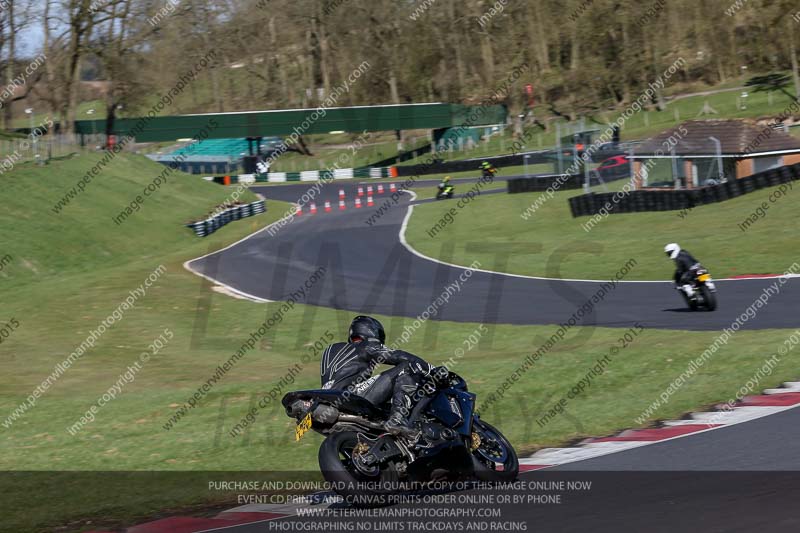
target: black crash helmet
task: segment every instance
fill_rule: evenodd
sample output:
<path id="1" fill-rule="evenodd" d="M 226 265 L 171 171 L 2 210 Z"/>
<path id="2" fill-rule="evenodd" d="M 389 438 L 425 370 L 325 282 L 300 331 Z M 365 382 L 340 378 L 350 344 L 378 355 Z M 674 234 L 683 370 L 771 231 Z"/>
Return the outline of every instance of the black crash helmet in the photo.
<path id="1" fill-rule="evenodd" d="M 383 343 L 385 342 L 385 332 L 381 323 L 377 320 L 368 316 L 358 316 L 353 319 L 350 326 L 348 340 L 353 343 L 355 338 L 365 340 L 376 339 Z"/>

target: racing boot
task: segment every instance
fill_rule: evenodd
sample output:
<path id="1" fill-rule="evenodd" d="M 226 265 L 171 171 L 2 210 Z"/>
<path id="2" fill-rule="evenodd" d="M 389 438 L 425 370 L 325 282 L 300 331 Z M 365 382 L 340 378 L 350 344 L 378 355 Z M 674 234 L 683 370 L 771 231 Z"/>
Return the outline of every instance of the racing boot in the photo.
<path id="1" fill-rule="evenodd" d="M 416 387 L 408 385 L 402 385 L 393 393 L 389 418 L 384 424 L 384 428 L 391 434 L 397 436 L 401 436 L 413 442 L 419 438 L 420 432 L 409 424 L 407 417 L 411 410 L 412 404 L 412 398 L 411 394 L 416 391 Z"/>

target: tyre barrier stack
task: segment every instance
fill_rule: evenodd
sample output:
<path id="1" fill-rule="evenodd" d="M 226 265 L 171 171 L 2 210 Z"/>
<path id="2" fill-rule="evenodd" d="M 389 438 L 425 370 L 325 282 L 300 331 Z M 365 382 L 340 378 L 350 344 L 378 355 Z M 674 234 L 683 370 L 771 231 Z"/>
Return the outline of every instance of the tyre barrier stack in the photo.
<path id="1" fill-rule="evenodd" d="M 787 182 L 800 180 L 800 163 L 766 171 L 739 179 L 730 180 L 725 183 L 688 190 L 637 190 L 620 197 L 618 193 L 591 193 L 569 198 L 570 209 L 573 217 L 598 215 L 609 206 L 608 213 L 624 213 L 680 210 L 729 200 L 764 188 L 773 187 Z M 509 180 L 509 192 L 524 192 L 511 190 L 513 180 Z M 562 188 L 570 188 L 565 184 Z"/>
<path id="2" fill-rule="evenodd" d="M 572 190 L 582 188 L 584 181 L 584 175 L 570 175 L 565 180 L 561 179 L 562 175 L 551 175 L 547 176 L 541 176 L 509 179 L 507 182 L 507 189 L 509 194 L 529 192 L 540 192 L 552 187 L 558 190 Z"/>
<path id="3" fill-rule="evenodd" d="M 265 200 L 260 200 L 250 204 L 252 212 L 252 216 L 253 216 L 266 212 Z"/>
<path id="4" fill-rule="evenodd" d="M 205 219 L 186 224 L 197 236 L 202 237 L 209 235 L 230 222 L 257 215 L 266 212 L 265 200 L 260 200 L 246 204 L 240 204 L 228 207 L 224 209 L 214 211 L 214 214 Z"/>

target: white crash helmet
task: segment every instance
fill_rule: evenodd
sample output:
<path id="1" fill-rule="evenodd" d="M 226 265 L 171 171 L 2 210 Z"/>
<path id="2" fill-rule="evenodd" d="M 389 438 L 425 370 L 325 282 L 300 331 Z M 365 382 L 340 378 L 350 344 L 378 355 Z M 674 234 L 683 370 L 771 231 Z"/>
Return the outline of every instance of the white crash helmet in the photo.
<path id="1" fill-rule="evenodd" d="M 671 243 L 666 245 L 664 249 L 665 253 L 669 256 L 669 258 L 675 260 L 681 250 L 680 246 L 676 243 Z"/>

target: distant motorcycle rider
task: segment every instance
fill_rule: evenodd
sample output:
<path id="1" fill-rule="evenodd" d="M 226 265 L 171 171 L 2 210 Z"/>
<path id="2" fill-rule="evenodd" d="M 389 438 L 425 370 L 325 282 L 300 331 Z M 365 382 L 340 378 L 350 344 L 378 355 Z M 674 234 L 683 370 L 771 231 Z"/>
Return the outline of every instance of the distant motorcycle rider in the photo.
<path id="1" fill-rule="evenodd" d="M 438 188 L 441 191 L 445 189 L 446 187 L 450 186 L 450 182 L 451 178 L 450 176 L 445 176 L 442 181 L 442 182 L 439 183 Z"/>
<path id="2" fill-rule="evenodd" d="M 683 249 L 676 243 L 671 243 L 666 245 L 664 249 L 667 256 L 675 262 L 676 266 L 676 271 L 674 275 L 674 281 L 678 289 L 683 291 L 687 298 L 691 298 L 694 295 L 693 282 L 695 278 L 697 269 L 703 267 L 689 252 Z"/>
<path id="3" fill-rule="evenodd" d="M 327 347 L 322 356 L 321 363 L 321 380 L 323 389 L 346 389 L 351 386 L 354 393 L 368 400 L 375 405 L 381 405 L 391 400 L 390 416 L 383 426 L 390 433 L 414 439 L 419 433 L 409 425 L 408 416 L 413 406 L 414 393 L 418 390 L 423 376 L 436 372 L 434 367 L 419 357 L 402 350 L 393 350 L 384 345 L 385 333 L 383 326 L 378 320 L 368 316 L 356 316 L 349 327 L 348 342 L 335 343 Z M 395 367 L 376 376 L 371 376 L 377 364 L 385 364 Z"/>
<path id="4" fill-rule="evenodd" d="M 497 169 L 487 161 L 483 161 L 480 167 L 482 171 L 484 177 L 489 177 L 493 176 L 497 173 Z"/>

